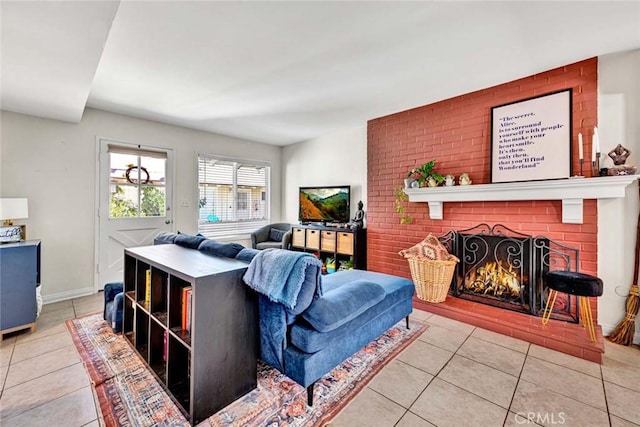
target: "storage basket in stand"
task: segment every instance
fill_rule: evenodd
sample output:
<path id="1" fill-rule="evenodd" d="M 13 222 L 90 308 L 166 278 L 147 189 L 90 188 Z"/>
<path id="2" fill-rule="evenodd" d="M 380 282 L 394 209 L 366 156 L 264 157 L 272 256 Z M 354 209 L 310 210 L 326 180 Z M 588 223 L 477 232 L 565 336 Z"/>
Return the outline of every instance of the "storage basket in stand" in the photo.
<path id="1" fill-rule="evenodd" d="M 434 303 L 443 302 L 446 298 L 458 260 L 454 257 L 449 260 L 433 260 L 413 257 L 408 259 L 413 281 L 415 285 L 418 299 Z"/>

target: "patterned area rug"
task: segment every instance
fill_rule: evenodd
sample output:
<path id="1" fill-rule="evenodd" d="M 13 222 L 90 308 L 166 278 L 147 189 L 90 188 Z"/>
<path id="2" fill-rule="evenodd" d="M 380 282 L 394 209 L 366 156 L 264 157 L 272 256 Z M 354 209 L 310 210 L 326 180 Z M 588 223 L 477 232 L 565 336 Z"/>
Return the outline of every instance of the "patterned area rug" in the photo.
<path id="1" fill-rule="evenodd" d="M 322 378 L 316 383 L 313 407 L 306 406 L 306 389 L 271 367 L 258 361 L 258 387 L 201 423 L 199 427 L 220 426 L 319 426 L 327 423 L 389 362 L 420 335 L 427 328 L 427 324 L 411 321 L 411 329 L 407 330 L 403 320 Z M 186 426 L 190 424 L 125 338 L 114 333 L 100 314 L 66 321 L 68 328 L 93 384 L 95 396 L 100 408 L 106 426 Z"/>

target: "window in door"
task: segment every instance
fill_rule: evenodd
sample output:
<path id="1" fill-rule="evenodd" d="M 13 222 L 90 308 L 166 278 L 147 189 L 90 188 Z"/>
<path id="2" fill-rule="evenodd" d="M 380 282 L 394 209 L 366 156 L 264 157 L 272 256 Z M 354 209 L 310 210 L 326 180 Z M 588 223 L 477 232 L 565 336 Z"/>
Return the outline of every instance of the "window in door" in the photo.
<path id="1" fill-rule="evenodd" d="M 109 145 L 110 185 L 109 218 L 166 217 L 166 164 L 167 158 L 166 153 L 141 150 L 135 150 Z"/>
<path id="2" fill-rule="evenodd" d="M 249 233 L 259 227 L 269 223 L 269 206 L 270 168 L 268 164 L 262 162 L 221 158 L 213 156 L 200 154 L 198 160 L 199 212 L 198 231 L 208 237 L 226 237 Z"/>

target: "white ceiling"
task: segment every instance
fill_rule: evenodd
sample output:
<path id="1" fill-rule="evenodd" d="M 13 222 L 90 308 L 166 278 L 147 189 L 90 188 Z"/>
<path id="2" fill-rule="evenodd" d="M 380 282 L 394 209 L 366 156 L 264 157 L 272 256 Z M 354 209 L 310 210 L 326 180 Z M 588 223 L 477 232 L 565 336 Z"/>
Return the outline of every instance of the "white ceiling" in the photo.
<path id="1" fill-rule="evenodd" d="M 640 2 L 487 2 L 483 1 L 461 2 L 287 2 L 273 1 L 251 2 L 175 1 L 69 2 L 62 1 L 2 2 L 2 78 L 0 90 L 2 109 L 78 123 L 86 106 L 281 146 L 364 124 L 370 119 L 420 106 L 599 55 L 640 48 Z"/>

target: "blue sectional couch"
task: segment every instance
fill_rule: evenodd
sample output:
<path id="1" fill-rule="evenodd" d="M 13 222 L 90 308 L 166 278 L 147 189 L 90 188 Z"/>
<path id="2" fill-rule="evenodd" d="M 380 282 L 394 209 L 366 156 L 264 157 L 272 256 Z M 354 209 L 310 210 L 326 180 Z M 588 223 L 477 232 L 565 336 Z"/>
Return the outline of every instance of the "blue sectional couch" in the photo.
<path id="1" fill-rule="evenodd" d="M 414 284 L 408 279 L 376 272 L 357 270 L 340 271 L 327 275 L 320 275 L 320 265 L 310 261 L 305 256 L 315 259 L 311 254 L 300 255 L 306 266 L 292 303 L 276 302 L 258 292 L 259 310 L 261 359 L 306 388 L 309 406 L 313 404 L 313 386 L 317 380 L 404 318 L 408 329 L 414 291 Z M 158 236 L 154 243 L 159 244 L 173 243 L 199 250 L 214 256 L 225 256 L 238 259 L 251 263 L 258 261 L 255 257 L 265 256 L 267 251 L 285 256 L 292 252 L 281 249 L 271 249 L 264 251 L 249 249 L 234 243 L 221 243 L 198 236 L 168 234 Z M 245 283 L 252 268 L 250 264 Z"/>

